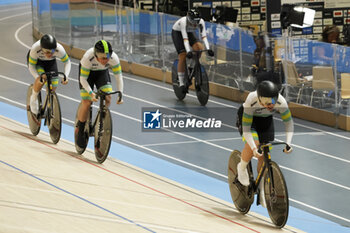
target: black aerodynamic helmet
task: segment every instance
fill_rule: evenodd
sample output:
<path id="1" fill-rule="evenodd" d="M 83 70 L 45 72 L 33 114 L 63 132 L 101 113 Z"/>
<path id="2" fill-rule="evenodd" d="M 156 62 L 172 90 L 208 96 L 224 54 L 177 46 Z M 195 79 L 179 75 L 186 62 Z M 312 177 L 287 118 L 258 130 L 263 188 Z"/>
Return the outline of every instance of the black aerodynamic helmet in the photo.
<path id="1" fill-rule="evenodd" d="M 112 48 L 111 44 L 108 41 L 104 40 L 100 40 L 95 44 L 94 48 L 95 56 L 98 53 L 102 53 L 106 54 L 106 55 L 108 59 L 111 55 L 113 51 Z"/>
<path id="2" fill-rule="evenodd" d="M 196 9 L 192 9 L 188 11 L 187 14 L 187 21 L 192 24 L 194 25 L 198 25 L 200 21 L 201 17 L 200 18 L 200 14 Z"/>
<path id="3" fill-rule="evenodd" d="M 258 84 L 257 90 L 257 94 L 260 101 L 263 98 L 268 98 L 272 101 L 269 103 L 275 104 L 277 101 L 279 94 L 279 90 L 277 85 L 271 81 L 265 80 Z"/>
<path id="4" fill-rule="evenodd" d="M 52 50 L 57 48 L 57 44 L 56 40 L 53 36 L 49 34 L 45 34 L 44 37 L 43 35 L 40 41 L 40 44 L 42 48 Z"/>

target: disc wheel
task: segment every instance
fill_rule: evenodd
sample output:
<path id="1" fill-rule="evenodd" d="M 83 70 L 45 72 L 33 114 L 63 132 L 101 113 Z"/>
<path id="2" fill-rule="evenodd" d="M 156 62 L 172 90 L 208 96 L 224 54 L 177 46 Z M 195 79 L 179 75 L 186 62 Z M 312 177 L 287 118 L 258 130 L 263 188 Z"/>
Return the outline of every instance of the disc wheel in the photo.
<path id="1" fill-rule="evenodd" d="M 200 68 L 202 76 L 202 79 L 200 83 L 196 83 L 196 92 L 197 98 L 201 105 L 204 106 L 207 104 L 209 97 L 209 84 L 208 77 L 205 70 L 203 66 L 201 64 Z M 198 78 L 195 80 L 199 80 L 199 76 Z M 199 75 L 198 73 L 197 75 Z"/>
<path id="2" fill-rule="evenodd" d="M 41 123 L 41 119 L 39 116 L 39 118 L 34 114 L 31 112 L 30 105 L 30 98 L 32 94 L 33 85 L 31 85 L 28 87 L 26 103 L 27 105 L 27 117 L 29 128 L 32 134 L 35 136 L 40 132 Z M 41 99 L 41 94 L 40 92 L 38 96 L 39 105 L 40 107 Z"/>
<path id="3" fill-rule="evenodd" d="M 57 96 L 56 93 L 52 93 L 52 97 L 51 95 L 52 100 L 51 102 L 52 106 L 48 108 L 48 117 L 50 117 L 49 126 L 49 131 L 51 139 L 54 144 L 58 143 L 60 139 L 62 126 L 61 113 L 61 111 L 59 101 Z"/>
<path id="4" fill-rule="evenodd" d="M 95 138 L 95 156 L 97 160 L 99 163 L 103 163 L 106 159 L 108 156 L 112 138 L 112 128 L 113 130 L 111 114 L 109 110 L 106 106 L 102 111 L 98 113 L 96 123 L 94 134 Z M 100 121 L 100 117 L 102 117 L 102 126 L 101 128 Z"/>
<path id="5" fill-rule="evenodd" d="M 277 228 L 281 228 L 284 227 L 288 219 L 289 207 L 288 191 L 284 177 L 279 167 L 276 163 L 272 161 L 271 163 L 272 175 L 272 179 L 267 177 L 264 184 L 266 205 L 270 218 Z M 274 184 L 272 188 L 272 180 Z"/>
<path id="6" fill-rule="evenodd" d="M 80 103 L 77 110 L 75 120 L 75 128 L 74 133 L 75 143 L 75 147 L 78 154 L 82 154 L 85 151 L 88 144 L 89 137 L 89 133 L 90 115 L 90 111 L 89 111 L 87 120 L 85 124 L 84 131 L 86 142 L 85 140 L 85 145 L 84 147 L 80 147 L 77 145 L 78 133 L 78 129 L 77 125 L 78 121 L 78 113 L 81 107 L 82 103 Z"/>
<path id="7" fill-rule="evenodd" d="M 231 154 L 229 159 L 228 166 L 228 182 L 232 200 L 236 208 L 240 213 L 245 214 L 249 212 L 252 203 L 253 203 L 254 199 L 254 195 L 252 194 L 248 195 L 249 187 L 244 186 L 238 182 L 237 177 L 237 164 L 240 162 L 241 158 L 241 154 L 238 150 L 234 150 Z M 248 172 L 252 175 L 250 170 L 248 168 Z"/>
<path id="8" fill-rule="evenodd" d="M 173 64 L 172 69 L 172 84 L 174 92 L 176 96 L 179 100 L 183 100 L 184 99 L 186 95 L 186 91 L 184 91 L 184 87 L 180 88 L 179 84 L 177 68 L 178 64 L 178 59 L 176 59 Z"/>

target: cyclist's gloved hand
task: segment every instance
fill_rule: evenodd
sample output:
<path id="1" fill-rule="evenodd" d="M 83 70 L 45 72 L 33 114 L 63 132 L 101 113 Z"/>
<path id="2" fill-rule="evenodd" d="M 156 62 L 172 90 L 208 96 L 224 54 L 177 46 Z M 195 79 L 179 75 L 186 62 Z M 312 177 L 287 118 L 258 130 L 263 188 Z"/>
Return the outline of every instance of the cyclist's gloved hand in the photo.
<path id="1" fill-rule="evenodd" d="M 95 94 L 93 91 L 90 96 L 91 96 L 91 101 L 96 102 L 99 100 L 97 99 Z"/>
<path id="2" fill-rule="evenodd" d="M 210 49 L 210 50 L 207 51 L 208 55 L 212 57 L 214 56 L 214 51 Z"/>
<path id="3" fill-rule="evenodd" d="M 286 146 L 283 150 L 284 153 L 288 153 L 287 154 L 292 152 L 293 150 L 293 149 L 290 145 L 286 145 Z"/>
<path id="4" fill-rule="evenodd" d="M 253 155 L 258 158 L 262 156 L 262 151 L 259 152 L 258 148 L 254 148 L 256 149 L 253 149 Z"/>
<path id="5" fill-rule="evenodd" d="M 47 78 L 46 75 L 47 74 L 42 74 L 44 75 L 40 75 L 39 78 L 40 83 L 43 84 L 45 83 Z"/>
<path id="6" fill-rule="evenodd" d="M 192 52 L 188 52 L 186 55 L 187 58 L 191 59 L 193 57 L 193 53 Z"/>
<path id="7" fill-rule="evenodd" d="M 121 95 L 119 94 L 118 93 L 117 104 L 123 104 L 123 100 Z"/>
<path id="8" fill-rule="evenodd" d="M 64 79 L 63 77 L 61 83 L 64 85 L 68 84 L 68 78 Z"/>

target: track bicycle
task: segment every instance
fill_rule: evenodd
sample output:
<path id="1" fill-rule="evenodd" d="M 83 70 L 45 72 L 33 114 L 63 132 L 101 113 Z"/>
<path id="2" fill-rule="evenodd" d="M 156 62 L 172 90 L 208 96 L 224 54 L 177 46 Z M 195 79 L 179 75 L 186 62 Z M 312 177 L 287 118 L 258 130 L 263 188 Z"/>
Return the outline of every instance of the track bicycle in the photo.
<path id="1" fill-rule="evenodd" d="M 85 150 L 88 144 L 89 137 L 94 135 L 94 143 L 95 157 L 99 163 L 103 163 L 106 159 L 108 155 L 111 143 L 113 126 L 112 125 L 112 119 L 111 114 L 109 108 L 105 104 L 105 96 L 118 93 L 120 102 L 122 95 L 120 91 L 106 92 L 100 90 L 96 93 L 96 96 L 99 100 L 99 108 L 96 114 L 94 121 L 92 121 L 92 104 L 88 114 L 88 118 L 85 124 L 84 130 L 85 144 L 82 148 L 77 145 L 78 132 L 77 128 L 78 116 L 79 109 L 81 108 L 82 102 L 79 106 L 76 114 L 75 125 L 75 147 L 78 154 L 82 154 Z"/>
<path id="2" fill-rule="evenodd" d="M 30 130 L 35 137 L 40 131 L 41 125 L 41 120 L 44 119 L 44 125 L 48 126 L 50 136 L 53 143 L 56 144 L 60 139 L 62 126 L 61 111 L 59 101 L 56 93 L 53 89 L 52 84 L 52 77 L 63 76 L 64 82 L 67 78 L 66 75 L 62 72 L 49 71 L 51 72 L 46 72 L 40 75 L 40 81 L 43 82 L 43 75 L 45 74 L 47 78 L 46 81 L 47 86 L 46 91 L 46 96 L 44 102 L 42 100 L 41 92 L 39 92 L 38 97 L 38 102 L 39 110 L 37 115 L 33 114 L 30 108 L 30 98 L 32 94 L 33 84 L 28 87 L 26 103 L 27 105 L 27 117 Z"/>
<path id="3" fill-rule="evenodd" d="M 258 189 L 260 182 L 264 182 L 264 189 L 266 205 L 270 218 L 275 226 L 278 228 L 284 227 L 288 219 L 289 207 L 289 203 L 287 186 L 283 175 L 277 163 L 271 160 L 270 147 L 274 145 L 288 145 L 284 142 L 272 142 L 268 143 L 263 143 L 259 146 L 259 150 L 262 151 L 264 157 L 264 161 L 257 175 L 256 179 L 254 179 L 253 171 L 251 162 L 250 161 L 247 167 L 250 180 L 250 186 L 243 186 L 238 180 L 237 165 L 241 160 L 241 152 L 237 150 L 233 151 L 230 156 L 228 166 L 228 179 L 230 191 L 233 203 L 239 212 L 243 214 L 248 213 L 254 200 L 254 195 L 257 194 L 257 204 L 259 204 L 259 194 L 260 190 Z"/>
<path id="4" fill-rule="evenodd" d="M 200 63 L 201 52 L 209 51 L 207 50 L 200 50 L 198 51 L 190 51 L 193 55 L 192 59 L 185 58 L 190 62 L 186 61 L 185 77 L 184 84 L 184 89 L 179 86 L 178 74 L 177 69 L 178 63 L 178 59 L 175 60 L 172 67 L 172 83 L 174 92 L 176 96 L 179 100 L 183 100 L 188 92 L 189 88 L 192 84 L 193 77 L 195 82 L 195 87 L 197 98 L 201 105 L 204 106 L 207 104 L 209 96 L 209 84 L 208 77 L 206 73 L 205 69 Z"/>

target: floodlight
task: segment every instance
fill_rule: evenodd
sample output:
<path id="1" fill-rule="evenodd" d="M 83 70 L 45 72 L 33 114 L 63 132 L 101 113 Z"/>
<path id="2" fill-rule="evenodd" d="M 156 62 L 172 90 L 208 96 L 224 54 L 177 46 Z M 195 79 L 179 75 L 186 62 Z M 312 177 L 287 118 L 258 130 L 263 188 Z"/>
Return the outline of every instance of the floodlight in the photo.
<path id="1" fill-rule="evenodd" d="M 315 10 L 299 6 L 295 6 L 290 4 L 283 4 L 281 10 L 281 20 L 282 28 L 285 29 L 290 26 L 294 27 L 303 28 L 312 26 L 313 24 L 314 19 L 315 15 Z"/>
<path id="2" fill-rule="evenodd" d="M 302 25 L 298 24 L 293 24 L 295 23 L 291 22 L 291 26 L 300 28 L 311 27 L 313 25 L 315 14 L 315 10 L 308 8 L 297 6 L 293 8 L 296 12 L 303 12 L 304 14 L 303 21 Z"/>

